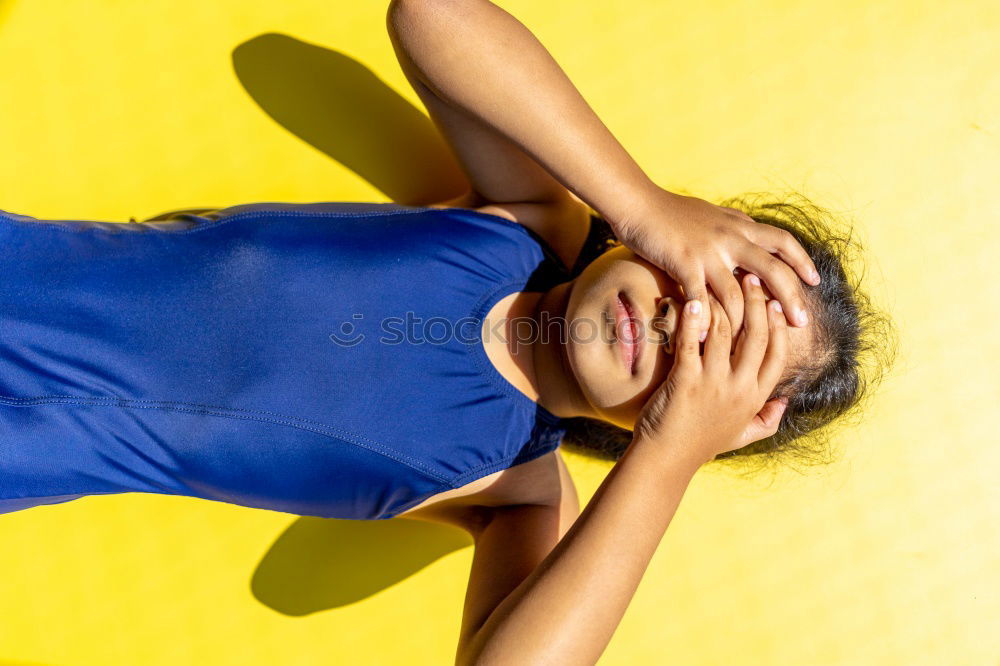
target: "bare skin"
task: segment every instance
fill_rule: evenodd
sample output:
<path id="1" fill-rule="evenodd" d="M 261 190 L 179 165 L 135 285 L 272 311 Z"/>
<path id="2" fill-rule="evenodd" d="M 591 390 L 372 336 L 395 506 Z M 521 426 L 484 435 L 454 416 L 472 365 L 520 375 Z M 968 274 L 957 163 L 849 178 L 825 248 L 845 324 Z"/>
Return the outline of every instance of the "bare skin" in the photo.
<path id="1" fill-rule="evenodd" d="M 578 198 L 606 218 L 625 245 L 675 278 L 688 296 L 702 300 L 702 338 L 708 326 L 708 285 L 722 304 L 737 334 L 742 321 L 743 297 L 732 270 L 738 265 L 760 276 L 784 306 L 789 325 L 807 326 L 805 301 L 797 290 L 799 278 L 815 285 L 820 280 L 808 255 L 789 232 L 756 222 L 740 211 L 669 192 L 652 182 L 593 111 L 546 49 L 522 23 L 488 0 L 392 0 L 386 22 L 401 68 L 453 149 L 469 179 L 472 196 L 499 205 L 520 206 Z M 571 227 L 537 230 L 556 247 L 571 243 L 579 231 Z"/>
<path id="2" fill-rule="evenodd" d="M 633 429 L 643 405 L 664 381 L 673 364 L 679 312 L 684 300 L 680 287 L 664 273 L 621 246 L 594 262 L 577 278 L 544 292 L 515 292 L 497 302 L 484 318 L 482 343 L 492 364 L 515 389 L 560 417 L 584 416 L 612 422 L 626 429 Z M 548 494 L 556 485 L 555 451 L 539 461 L 510 468 L 432 497 L 401 515 L 409 515 L 438 504 L 437 516 L 444 507 L 473 503 L 495 506 L 502 504 L 543 503 L 555 498 Z M 610 310 L 608 303 L 616 293 L 628 294 L 638 308 L 634 318 L 645 331 L 639 341 L 643 347 L 633 373 L 623 366 L 616 339 L 583 341 L 517 336 L 515 322 L 530 320 L 540 329 L 543 313 L 564 321 L 597 321 Z M 798 328 L 789 330 L 791 353 L 795 357 L 815 354 L 810 328 Z M 668 313 L 661 326 L 654 330 L 648 319 L 660 307 Z M 506 339 L 486 333 L 504 330 Z M 539 470 L 548 469 L 548 478 Z M 762 284 L 766 301 L 769 294 Z"/>
<path id="3" fill-rule="evenodd" d="M 467 528 L 476 542 L 456 656 L 457 664 L 594 664 L 614 632 L 695 471 L 711 457 L 773 434 L 783 409 L 781 401 L 768 398 L 784 368 L 790 344 L 787 325 L 806 327 L 795 315 L 805 306 L 799 279 L 815 283 L 811 261 L 794 239 L 735 211 L 665 191 L 653 184 L 598 118 L 546 50 L 521 23 L 488 0 L 392 0 L 386 24 L 401 67 L 469 178 L 467 191 L 443 204 L 505 216 L 535 230 L 568 265 L 577 254 L 587 233 L 587 205 L 607 219 L 626 246 L 674 278 L 686 297 L 704 304 L 700 312 L 685 313 L 677 330 L 675 356 L 668 376 L 634 415 L 619 413 L 617 418 L 634 420 L 637 436 L 581 513 L 573 485 L 557 452 L 509 470 L 407 513 L 407 517 L 448 522 Z M 760 277 L 786 312 L 767 306 L 763 289 L 735 276 L 737 266 Z M 531 391 L 530 370 L 515 364 L 500 370 L 512 383 L 527 379 Z M 590 395 L 583 406 L 608 411 L 620 397 Z M 699 354 L 699 333 L 706 334 L 704 360 Z M 502 355 L 490 357 L 500 369 L 504 362 Z"/>

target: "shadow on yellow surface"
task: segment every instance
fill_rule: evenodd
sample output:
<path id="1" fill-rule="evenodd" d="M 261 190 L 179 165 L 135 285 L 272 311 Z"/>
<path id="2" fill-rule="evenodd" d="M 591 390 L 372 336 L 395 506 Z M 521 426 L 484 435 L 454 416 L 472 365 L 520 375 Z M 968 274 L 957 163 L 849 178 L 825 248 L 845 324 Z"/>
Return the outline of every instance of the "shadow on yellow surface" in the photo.
<path id="1" fill-rule="evenodd" d="M 369 521 L 331 520 L 313 517 L 303 517 L 292 524 L 275 542 L 260 563 L 251 580 L 251 591 L 260 602 L 278 612 L 292 616 L 301 616 L 358 602 L 412 575 L 453 551 L 472 545 L 472 537 L 457 528 L 412 520 Z"/>
<path id="2" fill-rule="evenodd" d="M 455 197 L 464 190 L 465 176 L 429 118 L 380 79 L 367 67 L 348 55 L 304 42 L 283 34 L 265 33 L 243 43 L 233 50 L 232 59 L 236 75 L 250 96 L 272 119 L 296 136 L 350 169 L 395 202 L 411 206 Z"/>

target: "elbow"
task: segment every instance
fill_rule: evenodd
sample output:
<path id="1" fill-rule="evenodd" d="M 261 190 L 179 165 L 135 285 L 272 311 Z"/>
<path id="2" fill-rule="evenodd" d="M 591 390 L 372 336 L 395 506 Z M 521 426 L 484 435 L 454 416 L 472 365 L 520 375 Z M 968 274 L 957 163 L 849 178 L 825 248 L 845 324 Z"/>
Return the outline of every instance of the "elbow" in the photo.
<path id="1" fill-rule="evenodd" d="M 463 654 L 459 653 L 456 658 L 455 666 L 510 666 L 514 663 L 518 666 L 541 666 L 554 663 L 564 664 L 568 666 L 578 662 L 566 661 L 553 662 L 550 657 L 541 657 L 533 658 L 518 654 L 509 653 L 502 656 L 487 657 L 482 654 Z M 594 666 L 595 662 L 587 662 L 585 666 Z"/>
<path id="2" fill-rule="evenodd" d="M 489 666 L 498 664 L 496 659 L 488 657 L 493 651 L 486 648 L 482 625 L 473 631 L 465 634 L 459 642 L 454 666 Z M 522 661 L 517 663 L 526 665 L 531 663 Z M 507 661 L 503 663 L 516 663 Z"/>
<path id="3" fill-rule="evenodd" d="M 483 666 L 483 662 L 481 658 L 481 651 L 477 637 L 479 629 L 470 633 L 466 633 L 460 640 L 456 653 L 455 666 Z"/>
<path id="4" fill-rule="evenodd" d="M 508 643 L 502 647 L 485 635 L 480 628 L 466 641 L 460 642 L 455 661 L 455 666 L 510 666 L 514 664 L 518 666 L 542 666 L 546 664 L 558 663 L 567 666 L 575 665 L 579 663 L 567 655 L 567 659 L 554 661 L 550 652 L 542 654 L 519 645 L 515 646 Z M 588 662 L 586 666 L 593 666 L 593 662 Z"/>
<path id="5" fill-rule="evenodd" d="M 390 25 L 395 22 L 408 21 L 424 17 L 434 16 L 441 17 L 444 11 L 468 7 L 473 0 L 391 0 L 387 10 L 387 20 Z"/>
<path id="6" fill-rule="evenodd" d="M 446 6 L 452 4 L 458 0 L 391 0 L 387 11 L 389 15 L 404 14 L 408 12 L 420 11 L 429 8 Z"/>
<path id="7" fill-rule="evenodd" d="M 391 0 L 389 6 L 390 12 L 395 8 L 412 8 L 416 7 L 443 6 L 451 6 L 456 5 L 469 0 Z"/>
<path id="8" fill-rule="evenodd" d="M 460 648 L 456 654 L 455 663 L 454 661 L 455 666 L 483 666 L 483 662 L 477 656 L 473 654 L 467 649 Z"/>
<path id="9" fill-rule="evenodd" d="M 391 0 L 386 13 L 386 26 L 390 36 L 396 39 L 401 35 L 408 35 L 425 20 L 427 10 L 439 0 Z"/>

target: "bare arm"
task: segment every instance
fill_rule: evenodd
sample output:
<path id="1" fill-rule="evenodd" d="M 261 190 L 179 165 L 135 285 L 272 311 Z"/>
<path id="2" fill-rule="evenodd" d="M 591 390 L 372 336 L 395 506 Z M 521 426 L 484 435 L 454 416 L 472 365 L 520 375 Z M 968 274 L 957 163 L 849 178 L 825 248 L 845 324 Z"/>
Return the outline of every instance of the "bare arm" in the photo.
<path id="1" fill-rule="evenodd" d="M 459 664 L 594 664 L 610 640 L 695 471 L 709 459 L 775 433 L 785 406 L 781 399 L 767 400 L 787 362 L 788 336 L 779 308 L 766 306 L 762 287 L 749 274 L 744 281 L 748 321 L 731 356 L 731 328 L 719 302 L 712 299 L 711 327 L 703 357 L 699 354 L 697 301 L 689 301 L 683 310 L 672 372 L 642 410 L 630 446 L 605 479 L 578 519 L 540 564 L 496 608 L 459 653 Z"/>
<path id="2" fill-rule="evenodd" d="M 716 206 L 699 198 L 671 193 L 652 182 L 597 116 L 542 44 L 521 22 L 488 0 L 392 0 L 387 16 L 389 32 L 401 63 L 423 99 L 442 102 L 435 119 L 448 128 L 476 194 L 497 202 L 551 200 L 560 183 L 566 196 L 585 202 L 609 222 L 622 243 L 668 273 L 682 285 L 686 295 L 703 301 L 702 340 L 708 331 L 708 283 L 722 303 L 737 333 L 743 319 L 743 304 L 733 270 L 738 265 L 759 275 L 784 306 L 790 324 L 807 326 L 805 298 L 798 277 L 816 286 L 821 280 L 810 257 L 790 232 L 755 220 L 735 209 Z M 556 230 L 554 246 L 567 245 L 564 254 L 572 257 L 582 237 Z"/>
<path id="3" fill-rule="evenodd" d="M 392 0 L 386 19 L 394 47 L 407 57 L 400 59 L 415 77 L 441 100 L 496 131 L 493 141 L 511 141 L 575 195 L 608 220 L 624 219 L 632 209 L 645 204 L 654 185 L 610 132 L 538 39 L 517 19 L 488 0 Z M 511 181 L 520 176 L 499 171 L 489 154 L 478 160 L 474 150 L 460 156 L 476 192 L 489 201 L 531 200 L 542 190 L 538 174 L 528 173 L 533 180 Z M 533 171 L 527 163 L 519 165 L 526 172 Z M 489 143 L 480 131 L 477 141 Z"/>
<path id="4" fill-rule="evenodd" d="M 595 664 L 605 649 L 621 619 L 697 468 L 703 461 L 684 454 L 664 455 L 664 443 L 635 440 L 609 473 L 580 516 L 541 563 L 496 607 L 482 626 L 459 648 L 458 665 L 529 664 Z"/>

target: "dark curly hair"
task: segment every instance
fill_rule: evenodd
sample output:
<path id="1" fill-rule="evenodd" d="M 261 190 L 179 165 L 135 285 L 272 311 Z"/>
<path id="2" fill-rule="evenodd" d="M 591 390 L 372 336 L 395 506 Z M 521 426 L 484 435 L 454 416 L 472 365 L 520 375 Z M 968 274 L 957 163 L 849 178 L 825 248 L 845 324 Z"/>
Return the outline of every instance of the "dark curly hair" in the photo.
<path id="1" fill-rule="evenodd" d="M 773 397 L 787 396 L 789 401 L 775 435 L 715 457 L 713 464 L 728 460 L 727 465 L 753 474 L 766 467 L 826 464 L 835 460 L 827 426 L 836 420 L 842 424 L 863 413 L 866 403 L 895 360 L 897 346 L 896 333 L 890 317 L 875 307 L 860 287 L 864 274 L 855 279 L 848 268 L 861 252 L 850 228 L 843 230 L 833 216 L 800 194 L 791 193 L 776 200 L 774 194 L 756 193 L 730 198 L 719 205 L 740 209 L 757 221 L 789 231 L 807 252 L 822 278 L 819 286 L 803 284 L 817 345 L 826 352 L 789 368 L 773 392 Z M 600 420 L 580 417 L 562 420 L 567 429 L 562 445 L 568 450 L 601 460 L 618 461 L 632 440 L 632 432 Z M 591 232 L 572 273 L 574 278 L 594 259 L 620 243 L 607 222 L 591 210 Z"/>

